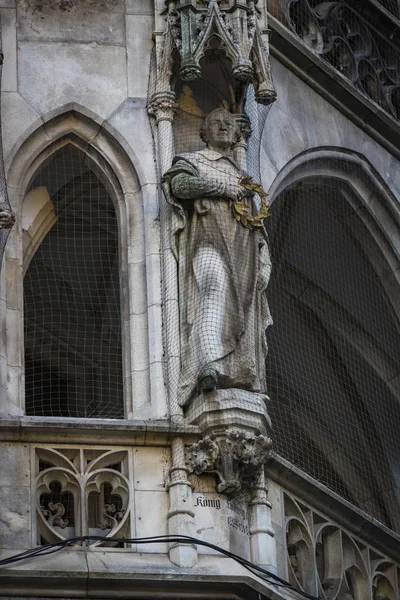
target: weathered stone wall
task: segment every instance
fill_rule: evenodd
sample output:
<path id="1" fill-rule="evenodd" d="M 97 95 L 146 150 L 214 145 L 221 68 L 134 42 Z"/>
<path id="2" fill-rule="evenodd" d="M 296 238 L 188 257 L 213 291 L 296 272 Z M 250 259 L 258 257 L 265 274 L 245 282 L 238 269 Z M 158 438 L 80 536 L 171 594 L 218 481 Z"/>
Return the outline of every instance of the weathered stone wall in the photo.
<path id="1" fill-rule="evenodd" d="M 319 147 L 335 147 L 352 150 L 365 156 L 396 196 L 400 198 L 400 181 L 398 175 L 399 161 L 297 76 L 275 59 L 271 59 L 273 78 L 278 98 L 269 111 L 262 139 L 261 160 L 261 173 L 264 189 L 268 190 L 279 172 L 289 161 L 302 152 Z"/>
<path id="2" fill-rule="evenodd" d="M 145 108 L 154 25 L 154 9 L 150 0 L 131 1 L 115 0 L 96 2 L 89 0 L 57 0 L 46 2 L 35 0 L 1 2 L 5 61 L 4 66 L 2 106 L 5 161 L 8 168 L 17 149 L 30 132 L 66 104 L 74 102 L 91 111 L 101 120 L 107 120 L 128 142 L 132 149 L 139 154 L 146 182 L 153 180 L 153 150 Z"/>

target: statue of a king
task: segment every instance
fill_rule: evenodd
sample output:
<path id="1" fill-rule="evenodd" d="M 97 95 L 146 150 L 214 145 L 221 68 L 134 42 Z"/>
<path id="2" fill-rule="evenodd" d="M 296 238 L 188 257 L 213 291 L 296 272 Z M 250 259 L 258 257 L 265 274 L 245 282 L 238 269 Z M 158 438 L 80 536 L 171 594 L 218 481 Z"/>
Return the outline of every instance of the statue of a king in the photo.
<path id="1" fill-rule="evenodd" d="M 200 133 L 207 146 L 204 150 L 177 155 L 162 180 L 168 201 L 174 206 L 172 230 L 175 255 L 178 263 L 181 351 L 181 365 L 178 401 L 184 406 L 197 394 L 220 388 L 237 388 L 266 394 L 265 363 L 267 351 L 265 332 L 271 321 L 266 294 L 266 289 L 270 274 L 270 259 L 265 230 L 255 218 L 258 209 L 254 195 L 243 182 L 250 179 L 239 169 L 232 156 L 232 147 L 237 140 L 238 132 L 234 116 L 225 109 L 217 109 L 208 115 Z"/>

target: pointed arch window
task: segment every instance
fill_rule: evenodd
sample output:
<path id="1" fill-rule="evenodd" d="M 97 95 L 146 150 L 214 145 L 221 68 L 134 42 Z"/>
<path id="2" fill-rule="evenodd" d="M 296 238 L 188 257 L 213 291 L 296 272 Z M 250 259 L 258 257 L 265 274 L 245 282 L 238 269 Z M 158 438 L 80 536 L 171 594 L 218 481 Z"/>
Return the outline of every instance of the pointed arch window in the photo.
<path id="1" fill-rule="evenodd" d="M 81 150 L 69 143 L 50 156 L 34 177 L 24 202 L 24 261 L 26 268 L 24 279 L 25 398 L 27 415 L 90 418 L 123 418 L 123 393 L 118 225 L 117 216 L 108 182 L 97 165 Z"/>
<path id="2" fill-rule="evenodd" d="M 381 250 L 357 213 L 363 214 L 359 199 L 349 186 L 323 176 L 311 177 L 299 185 L 282 191 L 274 201 L 268 225 L 274 269 L 267 294 L 275 324 L 268 332 L 269 351 L 267 366 L 271 401 L 270 412 L 275 434 L 275 448 L 279 454 L 352 503 L 395 530 L 400 531 L 400 518 L 394 477 L 398 468 L 400 412 L 398 407 L 400 362 L 399 321 L 379 274 L 385 273 Z"/>

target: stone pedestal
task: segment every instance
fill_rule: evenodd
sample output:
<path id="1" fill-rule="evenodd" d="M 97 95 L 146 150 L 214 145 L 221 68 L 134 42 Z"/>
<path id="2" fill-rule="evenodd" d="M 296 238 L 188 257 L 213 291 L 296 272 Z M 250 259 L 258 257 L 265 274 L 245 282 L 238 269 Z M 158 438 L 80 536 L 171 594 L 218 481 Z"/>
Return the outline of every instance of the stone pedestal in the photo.
<path id="1" fill-rule="evenodd" d="M 202 393 L 194 399 L 187 409 L 186 418 L 190 424 L 199 426 L 204 438 L 197 444 L 193 445 L 188 457 L 189 469 L 197 474 L 208 472 L 216 475 L 219 480 L 217 491 L 229 496 L 254 484 L 269 455 L 271 441 L 267 434 L 270 429 L 270 421 L 266 406 L 267 396 L 238 389 L 223 389 Z"/>
<path id="2" fill-rule="evenodd" d="M 218 436 L 225 433 L 227 429 L 239 429 L 259 435 L 266 435 L 270 430 L 271 424 L 267 409 L 268 396 L 262 394 L 234 388 L 235 389 L 219 389 L 202 393 L 193 400 L 188 407 L 185 415 L 187 423 L 199 427 L 204 436 Z"/>
<path id="3" fill-rule="evenodd" d="M 228 508 L 237 509 L 238 498 L 243 504 L 243 514 L 249 516 L 249 532 L 245 523 L 241 523 L 238 518 L 227 513 L 228 523 L 232 527 L 242 528 L 243 532 L 249 536 L 249 546 L 251 558 L 256 564 L 265 566 L 272 570 L 276 570 L 276 544 L 271 522 L 271 510 L 265 478 L 264 469 L 270 453 L 272 442 L 268 435 L 271 426 L 267 408 L 268 396 L 239 389 L 226 389 L 200 393 L 190 404 L 185 415 L 188 422 L 199 427 L 203 435 L 202 439 L 186 449 L 186 466 L 189 473 L 194 473 L 198 476 L 205 475 L 213 475 L 216 480 L 216 492 L 228 498 Z"/>

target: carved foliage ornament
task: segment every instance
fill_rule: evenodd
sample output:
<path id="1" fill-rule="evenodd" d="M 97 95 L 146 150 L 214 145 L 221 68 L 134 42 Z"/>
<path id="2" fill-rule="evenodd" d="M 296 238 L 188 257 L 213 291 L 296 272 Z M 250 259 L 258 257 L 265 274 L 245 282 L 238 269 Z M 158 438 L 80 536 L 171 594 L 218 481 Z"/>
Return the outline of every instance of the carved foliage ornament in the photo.
<path id="1" fill-rule="evenodd" d="M 186 463 L 189 473 L 202 474 L 214 474 L 219 481 L 217 491 L 228 496 L 249 488 L 255 485 L 270 454 L 272 443 L 271 439 L 262 435 L 257 435 L 241 430 L 227 430 L 224 436 L 216 442 L 209 437 L 204 438 L 187 449 L 186 458 Z"/>
<path id="2" fill-rule="evenodd" d="M 201 4 L 200 9 L 196 0 L 168 0 L 167 29 L 165 35 L 163 56 L 159 63 L 159 79 L 171 76 L 174 49 L 178 51 L 180 58 L 180 78 L 185 81 L 191 81 L 201 77 L 201 59 L 208 53 L 225 55 L 232 62 L 232 74 L 235 79 L 247 82 L 252 81 L 255 88 L 256 100 L 263 104 L 270 104 L 276 97 L 271 78 L 268 49 L 258 23 L 258 16 L 254 0 L 246 0 L 241 3 L 231 0 L 227 3 L 228 13 L 220 8 L 218 0 L 210 0 Z"/>
<path id="3" fill-rule="evenodd" d="M 190 473 L 195 473 L 196 475 L 200 475 L 204 473 L 214 472 L 215 468 L 215 464 L 219 454 L 219 447 L 210 437 L 206 437 L 193 445 L 192 445 L 187 453 L 186 464 Z"/>
<path id="4" fill-rule="evenodd" d="M 280 0 L 287 22 L 296 35 L 321 58 L 330 64 L 346 78 L 385 110 L 400 120 L 400 51 L 388 40 L 382 37 L 345 2 L 328 2 L 312 3 L 308 0 Z"/>
<path id="5" fill-rule="evenodd" d="M 157 122 L 160 120 L 166 120 L 172 122 L 176 113 L 178 109 L 178 105 L 175 101 L 175 94 L 172 92 L 165 91 L 167 92 L 160 92 L 153 95 L 149 103 L 148 108 L 148 113 L 156 118 Z"/>

